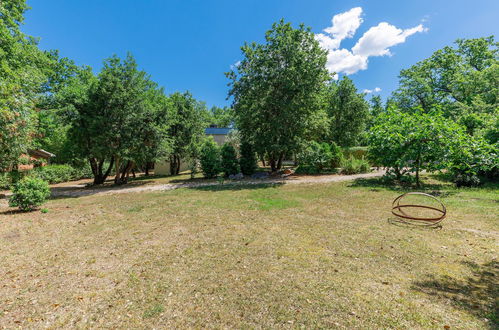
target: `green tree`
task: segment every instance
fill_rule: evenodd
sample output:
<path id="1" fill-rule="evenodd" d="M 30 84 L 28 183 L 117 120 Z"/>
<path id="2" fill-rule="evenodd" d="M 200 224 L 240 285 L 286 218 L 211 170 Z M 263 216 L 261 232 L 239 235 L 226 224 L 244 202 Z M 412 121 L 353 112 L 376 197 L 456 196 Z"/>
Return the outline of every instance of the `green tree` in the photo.
<path id="1" fill-rule="evenodd" d="M 24 0 L 12 0 L 8 1 L 0 1 L 0 124 L 0 171 L 15 166 L 20 155 L 26 151 L 32 144 L 36 119 L 34 110 L 37 99 L 43 91 L 43 86 L 47 81 L 46 69 L 51 63 L 46 54 L 38 49 L 36 39 L 21 32 L 20 27 L 24 19 L 24 14 L 28 7 Z"/>
<path id="2" fill-rule="evenodd" d="M 213 178 L 217 176 L 221 170 L 220 157 L 220 149 L 212 137 L 207 137 L 204 142 L 201 150 L 200 163 L 202 171 L 205 177 L 209 178 Z"/>
<path id="3" fill-rule="evenodd" d="M 128 55 L 126 59 L 122 60 L 114 56 L 105 61 L 103 69 L 96 78 L 89 69 L 82 71 L 60 93 L 61 103 L 66 105 L 65 110 L 71 124 L 68 134 L 81 156 L 88 159 L 94 176 L 94 184 L 102 184 L 115 166 L 115 184 L 126 183 L 130 172 L 138 162 L 154 158 L 162 153 L 166 153 L 169 146 L 166 138 L 169 126 L 168 117 L 170 110 L 170 103 L 166 100 L 161 89 L 152 81 L 146 73 L 137 69 L 137 65 L 132 56 Z"/>
<path id="4" fill-rule="evenodd" d="M 257 168 L 257 162 L 255 152 L 252 145 L 248 141 L 243 140 L 240 145 L 240 157 L 239 161 L 241 172 L 245 175 L 250 175 L 254 174 Z"/>
<path id="5" fill-rule="evenodd" d="M 227 178 L 230 175 L 238 174 L 240 170 L 239 161 L 238 163 L 237 154 L 235 148 L 231 144 L 225 143 L 221 149 L 221 170 Z"/>
<path id="6" fill-rule="evenodd" d="M 430 112 L 436 109 L 440 109 L 446 117 L 460 122 L 466 126 L 468 134 L 474 135 L 490 125 L 499 115 L 499 56 L 498 44 L 492 36 L 487 38 L 467 39 L 457 39 L 455 48 L 445 47 L 433 53 L 431 57 L 416 64 L 400 73 L 400 86 L 394 94 L 394 98 L 401 110 L 409 112 L 419 111 Z"/>
<path id="7" fill-rule="evenodd" d="M 193 98 L 189 92 L 181 93 L 176 92 L 170 96 L 173 108 L 173 112 L 172 125 L 170 126 L 168 134 L 172 140 L 172 148 L 169 154 L 170 168 L 171 175 L 175 175 L 179 174 L 180 167 L 182 159 L 187 158 L 200 142 L 204 134 L 205 118 L 205 107 Z"/>
<path id="8" fill-rule="evenodd" d="M 369 116 L 369 107 L 364 98 L 364 94 L 358 92 L 352 80 L 347 77 L 343 77 L 338 83 L 334 82 L 330 83 L 325 94 L 326 110 L 330 119 L 330 139 L 343 147 L 353 146 L 359 143 L 362 134 L 367 124 Z"/>
<path id="9" fill-rule="evenodd" d="M 439 113 L 430 113 L 418 112 L 410 114 L 394 110 L 389 110 L 379 116 L 370 131 L 369 142 L 369 157 L 374 163 L 389 168 L 400 180 L 404 174 L 415 173 L 416 185 L 420 185 L 419 175 L 422 168 L 431 171 L 445 168 L 453 142 L 463 133 L 462 127 L 445 118 Z"/>
<path id="10" fill-rule="evenodd" d="M 230 127 L 234 126 L 234 122 L 235 120 L 234 115 L 234 111 L 232 107 L 227 107 L 227 106 L 222 108 L 215 106 L 214 106 L 210 109 L 209 114 L 209 124 L 211 125 L 215 125 L 219 127 Z"/>
<path id="11" fill-rule="evenodd" d="M 253 43 L 242 46 L 243 59 L 233 70 L 227 73 L 231 87 L 229 95 L 234 97 L 233 104 L 238 130 L 251 141 L 257 153 L 268 155 L 272 171 L 279 169 L 285 155 L 297 151 L 302 141 L 314 124 L 315 114 L 320 111 L 321 93 L 325 83 L 331 78 L 326 69 L 327 52 L 320 47 L 309 28 L 302 25 L 297 29 L 282 20 L 278 23 L 275 23 L 265 36 L 265 43 L 261 44 Z"/>

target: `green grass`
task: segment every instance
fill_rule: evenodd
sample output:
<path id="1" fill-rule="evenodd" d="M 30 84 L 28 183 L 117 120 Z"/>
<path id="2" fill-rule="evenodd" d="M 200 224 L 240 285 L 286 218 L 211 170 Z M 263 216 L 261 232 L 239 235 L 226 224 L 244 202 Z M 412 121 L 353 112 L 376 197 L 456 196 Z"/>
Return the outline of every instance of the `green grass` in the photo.
<path id="1" fill-rule="evenodd" d="M 6 213 L 7 209 L 0 209 L 0 324 L 5 327 L 182 328 L 319 328 L 395 328 L 399 329 L 440 328 L 482 329 L 497 326 L 498 269 L 497 256 L 499 201 L 497 184 L 480 189 L 457 189 L 435 179 L 427 179 L 426 191 L 439 195 L 449 209 L 449 216 L 438 229 L 415 227 L 389 222 L 391 201 L 405 190 L 401 187 L 386 186 L 375 180 L 326 184 L 233 186 L 225 185 L 162 192 L 93 196 L 51 200 L 47 205 L 49 213 Z"/>

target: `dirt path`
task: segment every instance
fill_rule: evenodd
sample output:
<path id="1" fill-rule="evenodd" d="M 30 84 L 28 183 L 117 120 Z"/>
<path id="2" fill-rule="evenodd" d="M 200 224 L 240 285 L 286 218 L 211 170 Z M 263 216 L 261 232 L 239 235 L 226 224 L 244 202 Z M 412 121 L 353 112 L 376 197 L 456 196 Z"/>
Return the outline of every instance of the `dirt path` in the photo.
<path id="1" fill-rule="evenodd" d="M 211 181 L 209 182 L 199 182 L 173 183 L 138 186 L 116 186 L 93 188 L 88 188 L 82 183 L 66 185 L 56 185 L 52 187 L 52 197 L 79 197 L 91 195 L 102 195 L 128 193 L 135 193 L 157 191 L 164 191 L 182 188 L 189 188 L 204 187 L 220 185 L 220 183 Z M 268 184 L 272 183 L 279 184 L 306 184 L 323 183 L 347 181 L 354 180 L 360 178 L 370 178 L 382 176 L 385 171 L 377 171 L 366 174 L 348 175 L 329 175 L 307 176 L 292 176 L 284 178 L 253 179 L 249 180 L 233 181 L 227 181 L 222 184 L 226 185 L 237 185 Z M 0 206 L 6 206 L 7 197 L 0 200 Z"/>

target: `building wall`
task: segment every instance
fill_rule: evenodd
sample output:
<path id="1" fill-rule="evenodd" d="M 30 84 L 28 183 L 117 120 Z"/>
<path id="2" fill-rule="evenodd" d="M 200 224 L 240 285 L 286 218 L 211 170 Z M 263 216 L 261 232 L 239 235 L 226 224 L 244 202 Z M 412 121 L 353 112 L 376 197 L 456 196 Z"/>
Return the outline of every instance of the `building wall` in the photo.
<path id="1" fill-rule="evenodd" d="M 154 174 L 157 175 L 170 175 L 170 163 L 166 158 L 165 160 L 157 161 L 154 166 Z M 189 161 L 186 159 L 182 159 L 180 165 L 180 172 L 183 172 L 189 170 Z"/>
<path id="2" fill-rule="evenodd" d="M 211 136 L 212 136 L 217 144 L 220 146 L 224 144 L 226 142 L 227 136 L 228 135 L 212 134 L 208 135 Z"/>

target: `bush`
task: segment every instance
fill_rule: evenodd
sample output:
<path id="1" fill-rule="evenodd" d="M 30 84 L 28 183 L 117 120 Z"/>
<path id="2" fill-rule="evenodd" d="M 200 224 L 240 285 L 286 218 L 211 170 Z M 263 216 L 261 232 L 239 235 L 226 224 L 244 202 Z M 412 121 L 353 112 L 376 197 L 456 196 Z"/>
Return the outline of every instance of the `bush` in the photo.
<path id="1" fill-rule="evenodd" d="M 13 188 L 13 194 L 9 200 L 9 206 L 14 207 L 18 207 L 23 211 L 30 211 L 39 206 L 43 204 L 50 195 L 50 189 L 48 183 L 38 178 L 28 176 L 24 178 L 15 184 Z"/>
<path id="2" fill-rule="evenodd" d="M 484 178 L 493 179 L 497 178 L 499 173 L 499 158 L 497 152 L 497 145 L 491 145 L 481 138 L 475 137 L 464 136 L 461 140 L 456 142 L 450 154 L 448 168 L 454 179 L 454 183 L 459 187 L 466 186 L 471 187 L 480 185 Z"/>
<path id="3" fill-rule="evenodd" d="M 343 153 L 345 158 L 350 158 L 350 156 L 352 156 L 357 159 L 367 159 L 368 149 L 368 147 L 353 147 L 345 149 Z"/>
<path id="4" fill-rule="evenodd" d="M 201 150 L 201 155 L 200 159 L 201 169 L 205 177 L 209 178 L 213 178 L 217 176 L 221 171 L 220 164 L 220 154 L 219 147 L 213 139 L 214 138 L 210 138 L 205 141 Z"/>
<path id="5" fill-rule="evenodd" d="M 318 174 L 320 173 L 317 168 L 316 166 L 304 165 L 300 165 L 296 168 L 295 173 L 298 174 Z"/>
<path id="6" fill-rule="evenodd" d="M 10 180 L 8 174 L 9 173 L 4 172 L 0 172 L 0 190 L 7 189 L 9 189 L 10 185 Z"/>
<path id="7" fill-rule="evenodd" d="M 255 154 L 253 147 L 250 143 L 246 142 L 242 142 L 240 146 L 240 151 L 241 155 L 239 165 L 240 163 L 241 172 L 245 175 L 251 175 L 255 173 L 257 168 L 257 162 Z"/>
<path id="8" fill-rule="evenodd" d="M 357 159 L 352 156 L 351 156 L 343 161 L 342 166 L 341 173 L 347 175 L 363 173 L 367 173 L 371 170 L 369 162 L 367 162 L 364 158 L 360 159 Z"/>
<path id="9" fill-rule="evenodd" d="M 334 169 L 339 166 L 343 157 L 341 148 L 334 143 L 330 144 L 312 141 L 305 147 L 303 151 L 298 154 L 297 158 L 299 165 L 296 172 L 301 173 L 313 174 L 320 173 L 328 169 Z"/>
<path id="10" fill-rule="evenodd" d="M 59 183 L 74 180 L 78 180 L 84 178 L 88 178 L 92 177 L 92 173 L 90 167 L 87 165 L 80 168 L 76 168 L 69 165 L 47 165 L 49 166 L 40 167 L 36 168 L 31 171 L 30 175 L 41 179 L 51 184 L 55 183 Z"/>
<path id="11" fill-rule="evenodd" d="M 221 169 L 226 177 L 230 175 L 238 174 L 240 170 L 239 162 L 238 161 L 236 151 L 234 147 L 230 144 L 226 143 L 221 147 Z"/>

